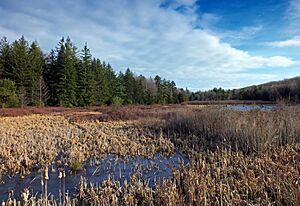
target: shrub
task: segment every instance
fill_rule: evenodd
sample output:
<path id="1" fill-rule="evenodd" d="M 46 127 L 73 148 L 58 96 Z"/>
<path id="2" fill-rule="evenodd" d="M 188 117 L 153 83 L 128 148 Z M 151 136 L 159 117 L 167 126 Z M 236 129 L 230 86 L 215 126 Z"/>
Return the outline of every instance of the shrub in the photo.
<path id="1" fill-rule="evenodd" d="M 115 96 L 114 98 L 113 96 L 112 103 L 113 105 L 117 106 L 121 106 L 123 103 L 124 102 L 123 99 L 117 96 Z"/>

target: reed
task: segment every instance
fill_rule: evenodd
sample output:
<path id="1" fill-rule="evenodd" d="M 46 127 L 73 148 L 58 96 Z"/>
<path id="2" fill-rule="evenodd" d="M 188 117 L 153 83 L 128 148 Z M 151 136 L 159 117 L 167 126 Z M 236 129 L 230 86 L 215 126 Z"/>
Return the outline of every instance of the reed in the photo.
<path id="1" fill-rule="evenodd" d="M 256 153 L 257 154 L 262 154 L 270 149 L 300 142 L 300 107 L 289 107 L 267 112 L 257 110 L 244 112 L 215 107 L 207 107 L 203 109 L 191 111 L 185 111 L 173 114 L 165 126 L 165 132 L 171 134 L 173 142 L 179 147 L 190 152 L 197 151 L 215 150 L 218 148 L 225 148 L 237 151 L 241 151 L 246 154 Z"/>
<path id="2" fill-rule="evenodd" d="M 165 107 L 153 106 L 155 107 L 123 107 L 119 109 L 106 109 L 92 108 L 90 113 L 87 109 L 80 111 L 65 110 L 59 113 L 39 114 L 16 117 L 0 117 L 0 159 L 1 163 L 0 170 L 1 175 L 12 174 L 28 175 L 33 168 L 43 168 L 41 172 L 43 193 L 40 197 L 26 188 L 22 194 L 22 199 L 17 200 L 12 192 L 7 200 L 2 201 L 2 206 L 23 205 L 46 205 L 51 206 L 62 205 L 66 206 L 81 205 L 260 205 L 300 205 L 300 107 L 296 106 L 267 112 L 259 111 L 238 112 L 220 107 L 208 106 L 201 107 L 197 106 Z M 179 170 L 173 169 L 172 179 L 155 179 L 155 187 L 150 187 L 148 180 L 141 179 L 141 171 L 139 166 L 128 182 L 119 182 L 110 177 L 100 184 L 88 183 L 84 177 L 81 178 L 77 194 L 69 194 L 65 186 L 67 168 L 82 168 L 87 159 L 91 159 L 90 164 L 98 165 L 98 160 L 109 154 L 114 154 L 121 158 L 136 156 L 151 158 L 158 153 L 167 156 L 173 155 L 176 150 L 186 153 L 190 161 L 189 165 L 182 165 Z M 49 168 L 54 161 L 59 165 L 58 173 L 60 182 L 58 186 L 59 194 L 58 198 L 48 193 L 47 186 Z M 112 117 L 99 118 L 103 114 L 111 114 Z M 119 168 L 118 175 L 122 177 L 122 168 Z M 146 169 L 151 170 L 154 165 Z"/>
<path id="3" fill-rule="evenodd" d="M 297 144 L 293 146 L 285 146 L 276 150 L 271 154 L 266 154 L 259 157 L 256 155 L 246 155 L 242 153 L 226 150 L 220 150 L 204 155 L 200 158 L 191 162 L 190 166 L 183 167 L 179 170 L 174 170 L 172 179 L 157 181 L 155 188 L 150 188 L 145 181 L 141 180 L 138 174 L 134 174 L 128 184 L 126 181 L 122 187 L 120 183 L 109 178 L 100 185 L 87 184 L 84 178 L 81 179 L 79 193 L 78 197 L 71 201 L 78 205 L 271 205 L 299 205 L 300 192 L 299 187 L 300 176 L 299 172 L 300 167 L 297 160 L 299 159 L 300 145 Z"/>

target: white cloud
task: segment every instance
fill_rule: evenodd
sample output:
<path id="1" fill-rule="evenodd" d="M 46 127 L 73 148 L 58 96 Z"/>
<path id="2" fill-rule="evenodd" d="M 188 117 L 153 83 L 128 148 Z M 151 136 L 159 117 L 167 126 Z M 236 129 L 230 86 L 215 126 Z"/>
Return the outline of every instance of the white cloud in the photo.
<path id="1" fill-rule="evenodd" d="M 179 81 L 194 82 L 193 87 L 203 87 L 199 81 L 209 84 L 209 82 L 224 82 L 224 87 L 228 87 L 231 81 L 239 85 L 244 81 L 246 77 L 264 80 L 272 77 L 266 72 L 259 74 L 251 74 L 251 69 L 279 68 L 292 66 L 298 63 L 290 58 L 283 56 L 271 56 L 271 57 L 252 55 L 245 51 L 237 49 L 224 42 L 217 36 L 204 29 L 193 29 L 193 24 L 197 17 L 195 13 L 183 14 L 168 8 L 160 8 L 162 0 L 147 0 L 143 1 L 119 0 L 92 2 L 80 1 L 80 7 L 78 2 L 68 1 L 69 3 L 60 2 L 56 4 L 52 0 L 44 1 L 30 0 L 24 1 L 11 0 L 12 4 L 21 10 L 15 11 L 1 10 L 0 33 L 8 36 L 12 33 L 23 34 L 31 40 L 38 40 L 43 48 L 52 49 L 62 35 L 70 35 L 76 45 L 80 48 L 86 41 L 95 56 L 110 62 L 116 70 L 130 67 L 137 73 L 152 75 L 158 74 L 166 78 Z M 195 0 L 178 0 L 174 2 L 178 5 L 192 6 Z"/>
<path id="2" fill-rule="evenodd" d="M 260 32 L 262 31 L 264 27 L 261 25 L 256 25 L 254 26 L 246 26 L 241 29 L 242 30 L 236 31 L 223 31 L 219 36 L 223 39 L 228 39 L 236 41 L 241 41 L 253 38 L 254 37 Z"/>
<path id="3" fill-rule="evenodd" d="M 300 45 L 300 36 L 295 36 L 297 37 L 293 37 L 292 39 L 285 40 L 283 41 L 279 41 L 271 42 L 267 43 L 267 45 L 275 47 L 299 47 Z"/>
<path id="4" fill-rule="evenodd" d="M 195 24 L 195 26 L 196 26 L 203 29 L 211 34 L 216 36 L 223 40 L 228 40 L 235 43 L 238 41 L 242 41 L 250 39 L 254 37 L 265 28 L 262 25 L 258 24 L 259 25 L 245 26 L 243 27 L 238 30 L 231 30 L 224 28 L 221 29 L 216 26 L 219 24 L 223 17 L 212 13 L 201 13 L 203 14 L 198 14 L 198 18 Z"/>
<path id="5" fill-rule="evenodd" d="M 294 35 L 295 34 L 299 34 L 300 32 L 300 0 L 289 0 L 288 5 L 288 7 L 286 13 L 285 18 L 288 22 L 287 28 L 288 32 L 289 33 Z"/>

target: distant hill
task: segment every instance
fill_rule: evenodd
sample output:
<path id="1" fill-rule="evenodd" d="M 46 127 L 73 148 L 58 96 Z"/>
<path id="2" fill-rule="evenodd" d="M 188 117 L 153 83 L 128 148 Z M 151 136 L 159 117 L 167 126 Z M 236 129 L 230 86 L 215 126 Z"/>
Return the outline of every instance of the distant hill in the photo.
<path id="1" fill-rule="evenodd" d="M 288 87 L 290 88 L 299 86 L 300 82 L 300 76 L 298 76 L 293 78 L 287 79 L 286 79 L 278 81 L 273 81 L 257 85 L 250 86 L 242 88 L 243 89 L 253 89 L 255 87 L 265 87 L 265 88 L 269 87 L 273 88 L 275 87 L 277 88 Z"/>
<path id="2" fill-rule="evenodd" d="M 300 102 L 300 76 L 296 77 L 279 81 L 274 81 L 258 85 L 255 85 L 242 88 L 239 89 L 225 90 L 221 88 L 215 88 L 211 90 L 203 92 L 200 91 L 192 94 L 190 100 L 194 101 L 195 100 L 205 101 L 220 100 L 258 100 L 267 101 L 296 102 Z"/>

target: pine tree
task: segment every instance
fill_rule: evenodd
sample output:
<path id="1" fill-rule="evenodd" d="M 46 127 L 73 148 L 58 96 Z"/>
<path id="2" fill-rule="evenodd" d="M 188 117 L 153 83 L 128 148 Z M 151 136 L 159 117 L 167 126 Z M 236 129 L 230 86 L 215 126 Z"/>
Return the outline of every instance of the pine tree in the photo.
<path id="1" fill-rule="evenodd" d="M 66 106 L 70 107 L 72 106 L 76 106 L 76 74 L 75 65 L 78 64 L 78 60 L 76 56 L 76 49 L 73 45 L 69 37 L 66 41 L 65 43 L 64 38 L 62 38 L 60 42 L 60 48 L 58 52 L 57 62 L 56 69 L 55 67 L 56 72 L 55 77 L 56 75 L 55 86 L 55 90 L 57 93 L 58 98 L 58 102 L 60 106 Z"/>
<path id="2" fill-rule="evenodd" d="M 135 78 L 135 88 L 134 95 L 135 99 L 134 102 L 138 104 L 146 104 L 146 78 L 143 76 L 141 75 Z"/>
<path id="3" fill-rule="evenodd" d="M 109 101 L 106 103 L 111 104 L 112 102 L 112 100 L 115 95 L 115 91 L 117 78 L 115 73 L 113 69 L 109 63 L 108 62 L 107 66 L 104 67 L 105 71 L 105 75 L 108 80 L 109 83 L 108 86 Z"/>
<path id="4" fill-rule="evenodd" d="M 186 100 L 190 95 L 189 91 L 176 88 L 175 82 L 163 79 L 157 75 L 154 80 L 151 77 L 148 79 L 141 75 L 137 77 L 128 67 L 125 74 L 119 73 L 117 76 L 110 64 L 103 63 L 98 59 L 93 59 L 87 45 L 83 48 L 80 58 L 77 55 L 76 48 L 68 37 L 66 41 L 62 38 L 56 51 L 52 50 L 45 59 L 36 41 L 29 46 L 23 35 L 20 39 L 11 44 L 4 37 L 0 43 L 0 79 L 7 79 L 7 81 L 2 82 L 4 90 L 1 101 L 5 103 L 9 89 L 5 89 L 16 87 L 16 95 L 12 95 L 19 98 L 20 106 L 29 105 L 37 105 L 41 106 L 44 102 L 48 105 L 55 106 L 87 106 L 107 104 L 121 105 L 122 104 L 129 104 L 178 103 Z M 279 90 L 277 96 L 284 96 L 286 92 L 289 96 L 298 93 L 291 89 L 288 92 Z M 217 90 L 216 95 L 219 98 L 227 98 L 224 91 Z M 255 91 L 249 94 L 242 95 L 251 97 L 261 95 Z"/>
<path id="5" fill-rule="evenodd" d="M 37 42 L 33 42 L 31 45 L 29 52 L 29 66 L 27 76 L 27 91 L 29 99 L 29 104 L 32 105 L 38 106 L 42 105 L 41 99 L 42 93 L 41 95 L 42 89 L 41 90 L 42 84 L 42 77 L 44 64 L 44 60 L 41 49 L 38 47 Z"/>
<path id="6" fill-rule="evenodd" d="M 21 105 L 22 107 L 26 105 L 28 97 L 27 96 L 28 76 L 28 70 L 30 65 L 29 58 L 29 50 L 28 43 L 25 39 L 23 35 L 19 40 L 15 41 L 12 45 L 12 71 L 8 71 L 8 75 L 12 74 L 11 78 L 14 80 L 18 88 Z"/>
<path id="7" fill-rule="evenodd" d="M 134 90 L 135 92 L 135 80 L 134 75 L 129 68 L 128 68 L 125 73 L 124 78 L 124 82 L 126 93 L 125 100 L 125 104 L 133 104 L 135 99 L 134 94 L 135 96 Z"/>
<path id="8" fill-rule="evenodd" d="M 98 59 L 94 59 L 92 65 L 94 73 L 95 79 L 95 89 L 96 105 L 103 105 L 108 103 L 110 99 L 110 89 L 108 76 L 106 71 L 104 67 L 105 67 L 105 64 L 102 64 L 100 60 Z"/>
<path id="9" fill-rule="evenodd" d="M 48 55 L 46 59 L 46 63 L 45 68 L 43 74 L 43 80 L 45 81 L 45 85 L 44 86 L 47 90 L 47 92 L 43 94 L 46 95 L 44 99 L 48 100 L 47 101 L 47 105 L 54 106 L 59 105 L 58 97 L 57 92 L 57 79 L 58 75 L 57 68 L 57 56 L 54 50 L 51 50 L 50 54 Z"/>
<path id="10" fill-rule="evenodd" d="M 18 98 L 16 92 L 16 87 L 14 82 L 10 80 L 6 79 L 0 79 L 0 104 L 2 108 L 7 107 L 14 107 L 18 105 Z"/>
<path id="11" fill-rule="evenodd" d="M 113 101 L 114 104 L 118 104 L 116 103 L 117 101 L 119 105 L 120 105 L 124 103 L 124 100 L 126 95 L 126 91 L 124 79 L 124 74 L 121 72 L 120 72 L 117 77 L 116 82 L 114 94 Z"/>
<path id="12" fill-rule="evenodd" d="M 83 49 L 82 52 L 81 61 L 79 66 L 78 64 L 77 73 L 78 80 L 77 83 L 77 96 L 78 94 L 77 102 L 79 106 L 90 106 L 95 105 L 96 99 L 96 86 L 93 68 L 92 65 L 92 60 L 90 52 L 86 44 Z"/>
<path id="13" fill-rule="evenodd" d="M 163 88 L 163 81 L 162 81 L 160 76 L 156 75 L 155 78 L 154 78 L 157 89 L 157 92 L 156 103 L 162 104 L 164 103 Z"/>
<path id="14" fill-rule="evenodd" d="M 11 48 L 9 43 L 6 37 L 3 37 L 0 42 L 0 78 L 11 78 L 11 80 L 13 76 L 12 69 L 11 52 Z"/>

